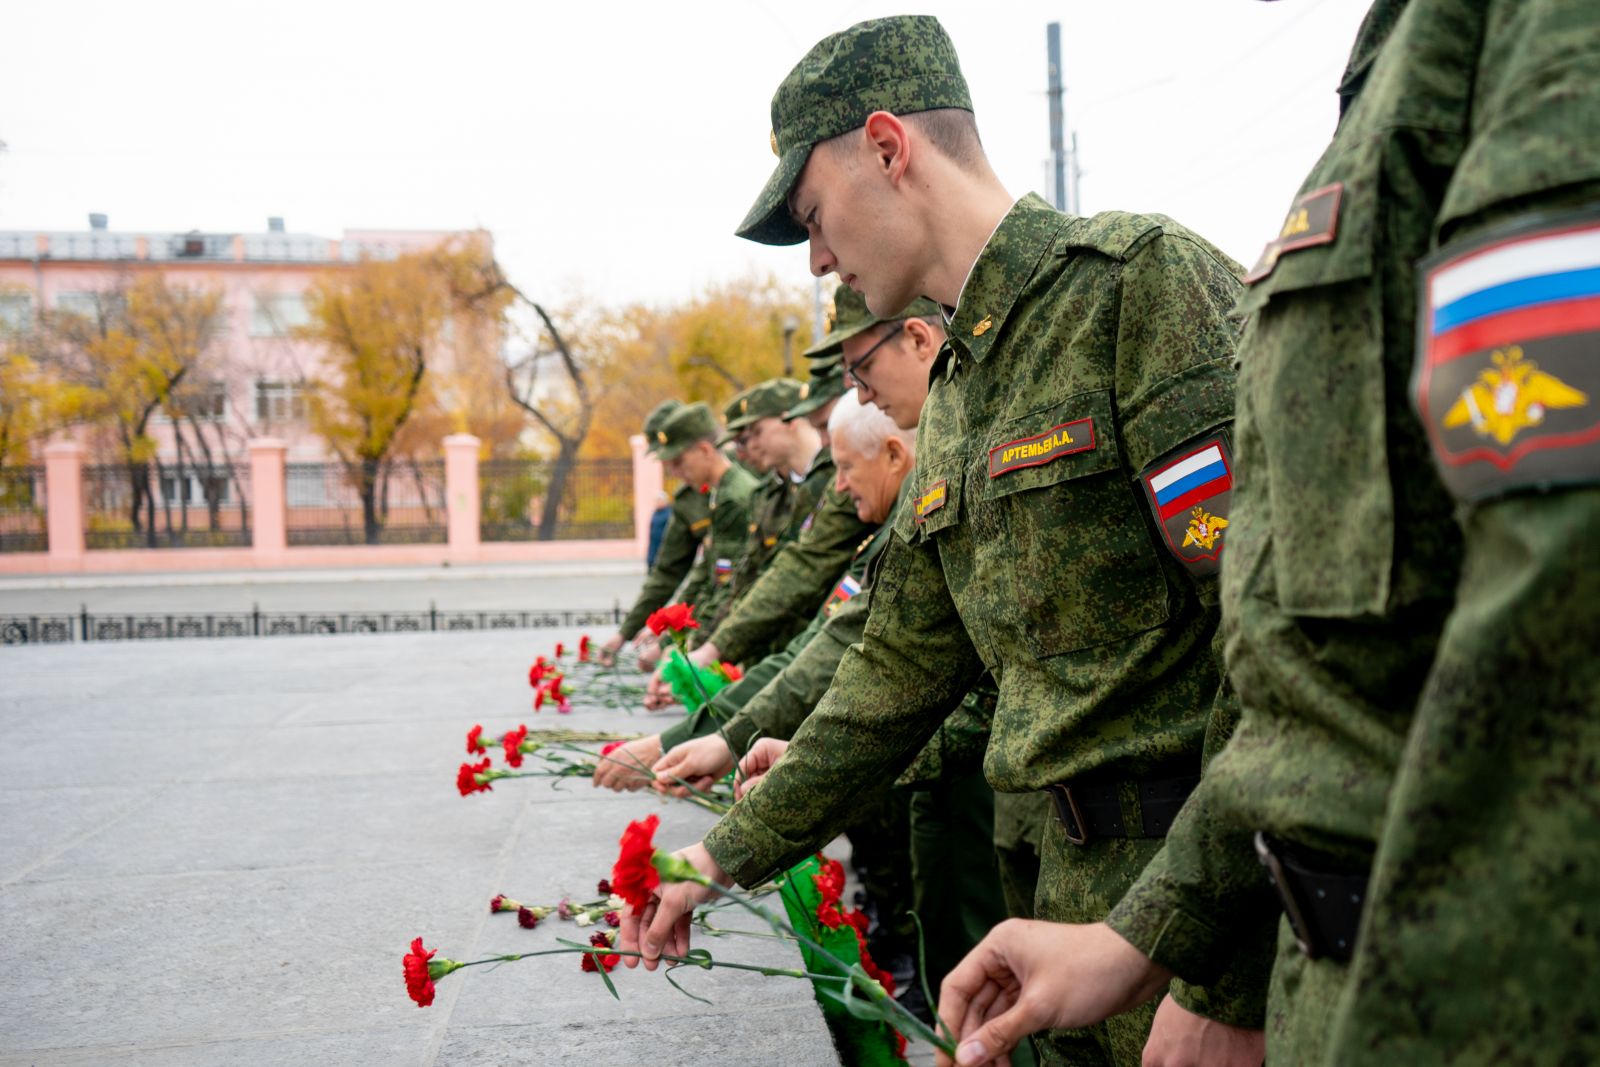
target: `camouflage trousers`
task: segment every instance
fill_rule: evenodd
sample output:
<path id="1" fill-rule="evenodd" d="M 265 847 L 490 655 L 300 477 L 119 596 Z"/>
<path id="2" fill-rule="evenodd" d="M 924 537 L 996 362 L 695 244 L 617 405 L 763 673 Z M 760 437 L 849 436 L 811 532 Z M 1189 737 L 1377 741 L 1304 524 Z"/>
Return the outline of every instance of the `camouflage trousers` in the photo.
<path id="1" fill-rule="evenodd" d="M 927 981 L 936 998 L 944 976 L 1007 914 L 993 851 L 995 794 L 979 770 L 940 780 L 912 793 L 910 804 L 911 852 L 915 909 L 923 929 Z"/>
<path id="2" fill-rule="evenodd" d="M 1033 912 L 1035 918 L 1056 922 L 1084 923 L 1103 920 L 1164 843 L 1161 838 L 1098 838 L 1081 847 L 1069 842 L 1059 821 L 1052 816 L 1043 824 L 1038 881 Z M 1033 1035 L 1040 1062 L 1055 1067 L 1140 1067 L 1143 1049 L 1151 1028 L 1156 1000 L 1091 1027 L 1075 1030 L 1055 1030 Z"/>
<path id="3" fill-rule="evenodd" d="M 1286 920 L 1280 918 L 1277 947 L 1268 994 L 1266 1030 L 1267 1062 L 1275 1064 L 1321 1064 L 1328 1048 L 1335 1013 L 1348 973 L 1348 964 L 1325 958 L 1312 960 L 1301 951 Z"/>

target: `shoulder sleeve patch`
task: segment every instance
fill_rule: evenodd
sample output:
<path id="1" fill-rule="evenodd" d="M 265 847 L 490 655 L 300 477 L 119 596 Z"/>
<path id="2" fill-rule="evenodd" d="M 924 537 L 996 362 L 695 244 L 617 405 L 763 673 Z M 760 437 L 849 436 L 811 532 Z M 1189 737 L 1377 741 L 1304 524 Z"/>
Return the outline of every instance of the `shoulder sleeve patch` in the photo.
<path id="1" fill-rule="evenodd" d="M 1233 482 L 1231 451 L 1225 433 L 1216 433 L 1191 442 L 1146 468 L 1139 478 L 1170 552 L 1195 576 L 1217 575 L 1228 525 L 1228 506 Z"/>
<path id="2" fill-rule="evenodd" d="M 1417 348 L 1411 397 L 1425 428 L 1441 479 L 1458 500 L 1481 500 L 1517 490 L 1600 482 L 1600 210 L 1600 205 L 1579 214 L 1526 219 L 1446 247 L 1420 264 Z"/>

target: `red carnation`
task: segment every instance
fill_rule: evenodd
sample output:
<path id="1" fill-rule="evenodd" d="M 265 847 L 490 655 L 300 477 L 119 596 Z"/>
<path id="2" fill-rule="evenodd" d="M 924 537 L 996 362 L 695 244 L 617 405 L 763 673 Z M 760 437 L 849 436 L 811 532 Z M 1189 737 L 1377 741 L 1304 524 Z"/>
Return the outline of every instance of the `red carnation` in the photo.
<path id="1" fill-rule="evenodd" d="M 835 859 L 824 859 L 818 873 L 812 877 L 821 898 L 817 911 L 818 920 L 828 929 L 839 929 L 849 918 L 837 908 L 845 886 L 845 877 L 842 863 Z"/>
<path id="2" fill-rule="evenodd" d="M 491 785 L 487 782 L 478 782 L 476 776 L 490 768 L 492 760 L 487 757 L 475 764 L 462 763 L 458 771 L 457 787 L 463 797 L 478 791 L 492 791 Z"/>
<path id="3" fill-rule="evenodd" d="M 481 725 L 476 724 L 467 732 L 466 743 L 466 750 L 469 755 L 475 755 L 484 751 L 486 747 L 480 740 L 483 730 Z"/>
<path id="4" fill-rule="evenodd" d="M 739 682 L 743 677 L 743 673 L 738 665 L 726 662 L 721 663 L 722 672 L 729 682 Z"/>
<path id="5" fill-rule="evenodd" d="M 599 755 L 603 757 L 607 756 L 614 751 L 626 744 L 624 740 L 617 740 L 608 743 L 601 748 Z M 609 888 L 602 888 L 600 891 L 603 894 L 609 894 Z M 600 884 L 604 887 L 609 884 L 603 879 Z"/>
<path id="6" fill-rule="evenodd" d="M 606 924 L 614 928 L 620 927 L 620 916 L 618 912 L 614 911 L 609 911 L 604 914 L 603 919 Z"/>
<path id="7" fill-rule="evenodd" d="M 520 746 L 528 734 L 528 729 L 526 725 L 520 725 L 515 729 L 509 731 L 502 739 L 505 763 L 513 767 L 518 767 L 522 766 L 523 756 Z"/>
<path id="8" fill-rule="evenodd" d="M 533 709 L 536 713 L 540 711 L 545 700 L 546 694 L 544 688 L 537 688 L 535 694 L 533 704 Z"/>
<path id="9" fill-rule="evenodd" d="M 491 913 L 497 913 L 503 910 L 512 910 L 506 905 L 517 906 L 516 902 L 512 901 L 502 894 L 498 894 L 491 899 L 490 906 Z"/>
<path id="10" fill-rule="evenodd" d="M 564 654 L 564 645 L 559 642 L 555 645 L 554 654 L 555 658 L 558 660 L 562 658 Z"/>
<path id="11" fill-rule="evenodd" d="M 545 676 L 548 672 L 549 668 L 544 664 L 541 656 L 539 663 L 538 661 L 530 667 L 529 674 L 529 683 L 531 687 L 538 687 Z"/>
<path id="12" fill-rule="evenodd" d="M 591 641 L 588 635 L 582 635 L 580 639 L 578 647 L 578 662 L 589 662 Z"/>
<path id="13" fill-rule="evenodd" d="M 699 624 L 693 617 L 693 604 L 680 603 L 657 610 L 647 618 L 647 627 L 657 636 L 668 630 L 678 633 L 690 628 L 699 628 Z"/>
<path id="14" fill-rule="evenodd" d="M 654 853 L 653 835 L 659 824 L 659 817 L 652 814 L 646 820 L 630 822 L 620 839 L 620 855 L 614 867 L 611 879 L 613 892 L 623 897 L 631 907 L 633 915 L 640 915 L 651 896 L 651 892 L 661 881 L 652 861 Z"/>
<path id="15" fill-rule="evenodd" d="M 539 922 L 539 918 L 532 910 L 525 906 L 517 908 L 517 917 L 520 926 L 527 929 L 534 929 Z"/>
<path id="16" fill-rule="evenodd" d="M 597 893 L 602 896 L 609 896 L 612 892 L 611 883 L 606 879 L 601 879 L 597 885 Z M 604 751 L 609 751 L 611 747 L 619 745 L 623 742 L 615 742 Z"/>
<path id="17" fill-rule="evenodd" d="M 560 714 L 569 714 L 572 710 L 572 705 L 565 697 L 561 697 L 558 702 L 556 710 Z"/>
<path id="18" fill-rule="evenodd" d="M 608 972 L 614 969 L 620 961 L 621 957 L 613 953 L 599 954 L 592 954 L 586 953 L 582 958 L 582 970 L 586 972 L 597 972 L 602 967 Z M 597 948 L 609 949 L 613 947 L 611 936 L 604 933 L 596 933 L 590 937 L 590 944 Z"/>
<path id="19" fill-rule="evenodd" d="M 437 950 L 425 951 L 422 938 L 418 937 L 412 941 L 410 951 L 403 959 L 404 973 L 408 994 L 420 1008 L 431 1005 L 434 999 L 435 987 L 430 975 L 428 961 L 435 955 Z"/>

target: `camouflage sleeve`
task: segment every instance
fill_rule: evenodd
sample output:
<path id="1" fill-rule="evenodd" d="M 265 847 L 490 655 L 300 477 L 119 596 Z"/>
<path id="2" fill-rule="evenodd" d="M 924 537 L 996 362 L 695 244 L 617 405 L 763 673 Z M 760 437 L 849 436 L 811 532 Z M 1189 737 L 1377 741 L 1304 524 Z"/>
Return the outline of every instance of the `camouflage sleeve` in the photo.
<path id="1" fill-rule="evenodd" d="M 741 884 L 749 887 L 793 864 L 831 838 L 865 796 L 899 774 L 979 677 L 983 667 L 959 618 L 941 572 L 935 545 L 911 545 L 898 530 L 883 553 L 869 597 L 869 615 L 861 642 L 846 650 L 827 694 L 796 733 L 784 758 L 707 836 L 704 844 L 720 865 Z"/>
<path id="2" fill-rule="evenodd" d="M 783 547 L 745 595 L 719 625 L 710 637 L 724 660 L 740 663 L 793 632 L 798 620 L 809 618 L 820 606 L 849 565 L 863 539 L 870 534 L 873 527 L 858 518 L 851 497 L 830 485 L 808 528 L 792 543 Z"/>
<path id="3" fill-rule="evenodd" d="M 988 744 L 993 714 L 997 701 L 997 693 L 991 679 L 987 678 L 964 697 L 960 706 L 941 726 L 895 783 L 899 787 L 927 789 L 951 778 L 981 770 Z"/>
<path id="4" fill-rule="evenodd" d="M 620 626 L 620 632 L 630 639 L 644 627 L 647 617 L 653 612 L 669 603 L 673 594 L 693 567 L 696 552 L 710 520 L 700 519 L 701 529 L 697 531 L 674 509 L 664 532 L 656 560 L 632 606 Z"/>

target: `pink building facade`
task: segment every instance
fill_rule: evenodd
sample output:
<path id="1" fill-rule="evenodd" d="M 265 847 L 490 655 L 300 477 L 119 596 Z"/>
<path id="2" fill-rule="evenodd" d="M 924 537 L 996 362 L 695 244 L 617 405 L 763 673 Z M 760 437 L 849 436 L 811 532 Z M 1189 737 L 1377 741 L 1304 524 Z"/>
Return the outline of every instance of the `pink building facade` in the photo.
<path id="1" fill-rule="evenodd" d="M 326 445 L 308 427 L 305 382 L 319 370 L 319 348 L 292 335 L 307 320 L 305 294 L 318 274 L 434 246 L 458 234 L 444 231 L 347 231 L 337 239 L 288 232 L 276 218 L 261 233 L 129 233 L 109 230 L 103 216 L 93 216 L 87 232 L 0 231 L 0 343 L 8 331 L 23 331 L 50 310 L 93 314 L 95 302 L 148 272 L 161 272 L 169 286 L 220 293 L 223 314 L 199 381 L 185 382 L 185 445 L 180 449 L 173 423 L 158 415 L 147 428 L 157 447 L 147 529 L 126 520 L 130 493 L 126 469 L 113 467 L 114 455 L 93 456 L 94 431 L 85 429 L 39 445 L 31 472 L 11 472 L 0 491 L 0 573 L 190 569 L 641 557 L 662 472 L 640 447 L 614 470 L 584 472 L 592 505 L 603 481 L 609 519 L 553 540 L 486 540 L 480 533 L 481 509 L 488 503 L 503 520 L 506 500 L 494 496 L 504 480 L 480 483 L 477 439 L 460 435 L 440 441 L 436 458 L 398 464 L 385 475 L 383 543 L 363 543 L 360 509 Z"/>

